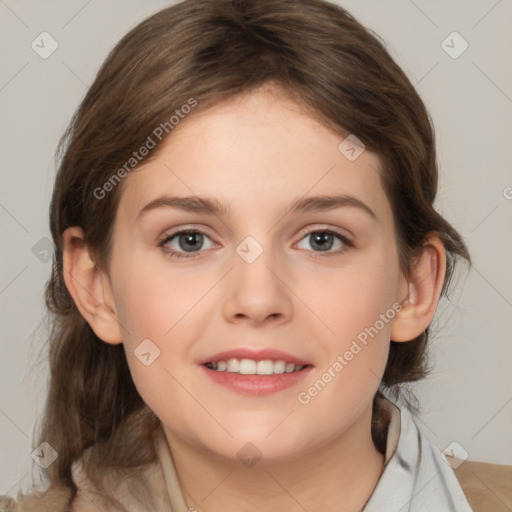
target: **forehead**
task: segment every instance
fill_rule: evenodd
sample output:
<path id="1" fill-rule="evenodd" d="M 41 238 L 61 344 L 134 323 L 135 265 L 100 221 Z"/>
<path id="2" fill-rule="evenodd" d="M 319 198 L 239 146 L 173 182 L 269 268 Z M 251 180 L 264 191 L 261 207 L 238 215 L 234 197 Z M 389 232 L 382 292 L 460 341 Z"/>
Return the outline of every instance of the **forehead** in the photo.
<path id="1" fill-rule="evenodd" d="M 266 213 L 298 198 L 319 195 L 345 194 L 353 196 L 368 204 L 380 219 L 392 215 L 380 181 L 381 163 L 377 155 L 365 149 L 355 160 L 349 160 L 339 147 L 346 137 L 331 130 L 303 111 L 301 107 L 279 92 L 265 89 L 234 98 L 186 117 L 163 142 L 156 157 L 146 164 L 142 162 L 125 180 L 120 206 L 125 214 L 135 217 L 147 202 L 166 195 L 193 196 L 209 196 L 228 206 L 231 213 L 240 214 L 248 209 L 261 210 L 264 206 Z"/>

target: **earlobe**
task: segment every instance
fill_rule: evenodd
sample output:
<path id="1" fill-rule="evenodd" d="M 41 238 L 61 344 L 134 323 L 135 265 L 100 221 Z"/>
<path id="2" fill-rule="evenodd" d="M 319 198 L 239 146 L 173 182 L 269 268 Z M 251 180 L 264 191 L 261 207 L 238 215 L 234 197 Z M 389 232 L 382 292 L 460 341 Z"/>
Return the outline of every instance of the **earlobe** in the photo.
<path id="1" fill-rule="evenodd" d="M 428 327 L 432 320 L 436 310 L 444 282 L 446 270 L 446 253 L 443 244 L 437 235 L 433 234 L 427 240 L 407 279 L 408 291 L 407 296 L 402 303 L 402 308 L 397 314 L 391 326 L 391 340 L 398 342 L 404 342 L 412 340 L 418 336 Z"/>
<path id="2" fill-rule="evenodd" d="M 107 275 L 96 266 L 86 245 L 83 229 L 79 227 L 70 227 L 63 232 L 63 270 L 66 286 L 82 316 L 100 339 L 110 344 L 118 344 L 122 342 L 122 335 L 117 318 L 110 282 Z"/>

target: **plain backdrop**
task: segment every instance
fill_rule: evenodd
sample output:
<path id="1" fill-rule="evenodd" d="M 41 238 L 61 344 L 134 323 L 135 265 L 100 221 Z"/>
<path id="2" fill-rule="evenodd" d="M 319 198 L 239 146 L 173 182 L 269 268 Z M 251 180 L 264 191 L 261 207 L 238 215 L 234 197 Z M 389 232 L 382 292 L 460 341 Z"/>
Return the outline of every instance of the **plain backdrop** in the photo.
<path id="1" fill-rule="evenodd" d="M 416 388 L 422 408 L 421 426 L 441 449 L 450 446 L 466 451 L 472 460 L 512 464 L 512 271 L 512 175 L 510 165 L 512 138 L 512 67 L 509 54 L 512 47 L 512 0 L 378 0 L 346 0 L 339 3 L 384 39 L 391 54 L 403 68 L 427 105 L 436 129 L 440 169 L 440 186 L 436 206 L 465 238 L 475 263 L 471 272 L 459 274 L 458 286 L 449 300 L 442 299 L 434 325 L 435 336 L 431 344 L 431 361 L 435 368 L 429 378 Z M 32 436 L 35 422 L 42 410 L 48 375 L 44 354 L 45 327 L 38 327 L 44 315 L 43 290 L 50 271 L 48 210 L 55 173 L 54 153 L 59 139 L 109 50 L 125 33 L 143 19 L 171 3 L 160 0 L 58 1 L 0 0 L 1 65 L 0 70 L 1 147 L 0 234 L 2 242 L 0 284 L 1 343 L 0 376 L 0 492 L 15 495 L 20 485 L 26 483 L 31 466 Z M 40 34 L 47 31 L 59 47 L 44 59 L 30 45 L 46 37 L 45 49 L 51 49 L 49 38 Z"/>

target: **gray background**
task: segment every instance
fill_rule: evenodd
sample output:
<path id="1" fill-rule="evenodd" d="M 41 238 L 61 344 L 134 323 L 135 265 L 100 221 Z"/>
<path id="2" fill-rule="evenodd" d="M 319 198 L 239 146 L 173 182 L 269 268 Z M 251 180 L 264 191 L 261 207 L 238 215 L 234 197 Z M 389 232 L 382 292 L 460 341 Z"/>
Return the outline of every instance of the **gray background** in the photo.
<path id="1" fill-rule="evenodd" d="M 406 72 L 428 106 L 436 127 L 441 175 L 437 207 L 464 236 L 474 259 L 474 270 L 460 275 L 458 288 L 449 301 L 442 299 L 434 327 L 440 332 L 431 343 L 434 370 L 430 378 L 416 387 L 423 410 L 421 417 L 424 429 L 441 449 L 456 441 L 455 452 L 464 449 L 472 460 L 512 464 L 512 346 L 511 339 L 512 317 L 512 239 L 512 176 L 509 159 L 512 130 L 512 68 L 509 57 L 512 46 L 512 0 L 399 0 L 373 1 L 349 0 L 339 2 L 385 40 L 391 53 Z M 48 259 L 48 207 L 55 173 L 54 154 L 57 142 L 111 47 L 132 27 L 170 2 L 123 0 L 65 0 L 58 1 L 0 0 L 1 66 L 0 70 L 1 148 L 0 231 L 2 239 L 0 285 L 1 344 L 0 373 L 0 492 L 15 495 L 20 485 L 26 486 L 31 465 L 31 438 L 36 417 L 42 412 L 48 370 L 44 359 L 43 290 L 51 268 Z M 44 30 L 58 42 L 58 49 L 44 60 L 30 46 Z M 456 30 L 470 46 L 457 58 L 450 57 L 462 49 L 463 41 L 448 35 Z"/>

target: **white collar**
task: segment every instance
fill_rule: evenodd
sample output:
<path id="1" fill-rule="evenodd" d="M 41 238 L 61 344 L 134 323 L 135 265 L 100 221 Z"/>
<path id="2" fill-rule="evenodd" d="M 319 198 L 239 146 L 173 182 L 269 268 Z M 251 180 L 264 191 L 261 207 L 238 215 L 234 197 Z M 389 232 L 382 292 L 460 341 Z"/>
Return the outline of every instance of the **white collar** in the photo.
<path id="1" fill-rule="evenodd" d="M 385 468 L 371 496 L 362 512 L 470 512 L 471 509 L 452 469 L 442 457 L 441 452 L 419 429 L 410 410 L 405 406 L 399 407 L 387 399 L 387 406 L 392 414 L 388 432 Z"/>

